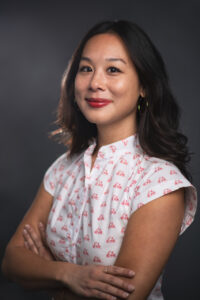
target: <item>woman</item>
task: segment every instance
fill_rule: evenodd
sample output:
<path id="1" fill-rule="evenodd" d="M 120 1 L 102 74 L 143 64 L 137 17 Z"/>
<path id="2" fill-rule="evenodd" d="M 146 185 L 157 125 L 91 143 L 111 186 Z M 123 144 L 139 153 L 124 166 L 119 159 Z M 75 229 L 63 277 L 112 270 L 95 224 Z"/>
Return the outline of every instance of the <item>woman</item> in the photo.
<path id="1" fill-rule="evenodd" d="M 189 176 L 186 167 L 188 156 L 185 137 L 177 131 L 179 115 L 178 107 L 170 90 L 167 76 L 162 58 L 146 34 L 135 24 L 126 21 L 102 22 L 91 29 L 83 39 L 73 56 L 62 82 L 61 97 L 58 112 L 58 123 L 61 128 L 61 138 L 68 146 L 69 150 L 55 161 L 45 175 L 44 180 L 32 205 L 7 247 L 2 269 L 6 275 L 27 287 L 40 288 L 55 288 L 65 287 L 65 299 L 79 299 L 83 296 L 104 299 L 117 299 L 116 297 L 138 300 L 145 299 L 163 299 L 161 291 L 161 274 L 178 237 L 192 222 L 196 208 L 196 191 L 188 180 Z M 46 227 L 46 242 L 51 254 L 41 241 L 42 232 L 38 228 L 38 223 Z"/>

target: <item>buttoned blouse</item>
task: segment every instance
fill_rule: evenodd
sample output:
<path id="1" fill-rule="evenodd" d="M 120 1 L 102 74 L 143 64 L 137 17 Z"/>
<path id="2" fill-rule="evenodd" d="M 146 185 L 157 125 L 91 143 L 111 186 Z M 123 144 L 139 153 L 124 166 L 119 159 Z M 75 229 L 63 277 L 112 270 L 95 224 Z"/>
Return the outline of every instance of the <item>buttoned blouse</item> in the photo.
<path id="1" fill-rule="evenodd" d="M 114 264 L 120 249 L 127 224 L 130 217 L 137 209 L 153 200 L 178 189 L 185 187 L 185 211 L 180 234 L 192 223 L 196 209 L 196 191 L 189 181 L 184 177 L 176 166 L 171 163 L 164 160 L 146 155 L 141 148 L 139 144 L 137 135 L 132 135 L 125 139 L 101 147 L 91 170 L 92 159 L 92 155 L 96 145 L 96 139 L 92 141 L 87 149 L 80 154 L 76 155 L 69 159 L 67 153 L 61 155 L 50 167 L 47 171 L 44 178 L 44 187 L 53 197 L 53 204 L 49 214 L 46 232 L 47 234 L 47 242 L 52 252 L 57 259 L 83 265 L 91 264 L 110 265 Z M 155 286 L 147 300 L 163 299 L 161 291 L 161 276 Z"/>

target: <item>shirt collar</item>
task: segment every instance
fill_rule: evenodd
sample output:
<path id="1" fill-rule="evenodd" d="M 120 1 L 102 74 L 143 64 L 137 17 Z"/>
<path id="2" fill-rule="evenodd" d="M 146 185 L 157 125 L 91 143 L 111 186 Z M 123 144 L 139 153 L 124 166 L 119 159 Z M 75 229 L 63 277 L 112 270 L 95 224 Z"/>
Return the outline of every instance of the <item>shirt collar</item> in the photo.
<path id="1" fill-rule="evenodd" d="M 124 153 L 129 153 L 127 152 L 133 153 L 138 152 L 140 146 L 139 145 L 137 134 L 135 134 L 126 138 L 107 145 L 101 146 L 98 152 L 98 157 L 105 158 L 107 158 L 115 156 L 115 155 L 123 152 Z M 96 139 L 94 139 L 92 143 L 90 145 L 86 150 L 85 154 L 91 156 L 96 146 Z"/>

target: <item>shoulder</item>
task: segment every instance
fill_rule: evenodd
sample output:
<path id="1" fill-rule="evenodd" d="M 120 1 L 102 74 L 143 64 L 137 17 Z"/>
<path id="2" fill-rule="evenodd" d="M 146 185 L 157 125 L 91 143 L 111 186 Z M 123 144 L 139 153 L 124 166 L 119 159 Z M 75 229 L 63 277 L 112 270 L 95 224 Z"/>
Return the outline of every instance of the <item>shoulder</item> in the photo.
<path id="1" fill-rule="evenodd" d="M 197 201 L 197 196 L 195 188 L 181 172 L 174 164 L 162 159 L 161 159 L 144 155 L 139 158 L 141 160 L 140 167 L 140 174 L 138 175 L 138 179 L 134 187 L 132 206 L 132 212 L 134 212 L 139 208 L 144 205 L 154 200 L 162 197 L 176 191 L 180 189 L 184 189 L 185 211 L 185 216 L 184 220 L 183 231 L 192 223 L 196 211 Z"/>
<path id="2" fill-rule="evenodd" d="M 65 153 L 59 156 L 50 166 L 45 173 L 43 182 L 45 190 L 51 194 L 52 195 L 54 195 L 56 186 L 60 179 L 63 175 L 78 158 L 79 160 L 80 155 L 74 155 L 74 156 L 70 158 L 69 156 L 69 152 L 65 152 Z"/>
<path id="3" fill-rule="evenodd" d="M 69 150 L 58 157 L 56 159 L 50 166 L 47 170 L 46 174 L 52 171 L 55 173 L 57 173 L 61 172 L 66 168 L 76 161 L 82 154 L 82 153 L 78 155 L 73 155 L 71 158 L 69 155 Z"/>
<path id="4" fill-rule="evenodd" d="M 142 184 L 143 189 L 147 189 L 154 186 L 161 187 L 165 187 L 170 186 L 172 191 L 176 189 L 176 187 L 191 186 L 191 184 L 187 179 L 176 166 L 172 163 L 162 159 L 154 157 L 151 157 L 144 155 L 141 160 L 141 175 L 138 181 L 141 186 Z M 163 194 L 167 193 L 168 192 L 163 190 Z"/>
<path id="5" fill-rule="evenodd" d="M 47 176 L 51 173 L 53 172 L 54 174 L 55 175 L 64 169 L 67 165 L 68 163 L 69 165 L 69 161 L 67 157 L 68 153 L 67 152 L 63 154 L 56 158 L 55 162 L 54 160 L 53 162 L 49 167 L 46 172 L 45 176 Z"/>

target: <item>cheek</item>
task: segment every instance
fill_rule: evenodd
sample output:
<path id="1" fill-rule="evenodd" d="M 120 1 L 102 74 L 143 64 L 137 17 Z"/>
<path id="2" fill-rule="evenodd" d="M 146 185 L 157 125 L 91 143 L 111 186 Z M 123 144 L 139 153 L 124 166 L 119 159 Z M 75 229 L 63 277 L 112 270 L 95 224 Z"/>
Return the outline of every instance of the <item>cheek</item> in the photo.
<path id="1" fill-rule="evenodd" d="M 79 87 L 81 82 L 78 75 L 77 77 L 76 75 L 75 79 L 74 84 L 75 89 L 79 89 Z"/>
<path id="2" fill-rule="evenodd" d="M 121 80 L 115 80 L 115 82 L 110 82 L 110 90 L 112 93 L 113 94 L 116 96 L 120 96 L 126 93 L 127 89 L 126 85 L 127 85 L 125 81 L 120 79 Z"/>
<path id="3" fill-rule="evenodd" d="M 81 80 L 79 76 L 76 76 L 75 81 L 74 87 L 75 91 L 74 89 L 75 96 L 76 98 L 80 96 L 82 91 L 83 91 L 83 80 Z"/>
<path id="4" fill-rule="evenodd" d="M 122 97 L 120 96 L 138 98 L 139 94 L 139 85 L 137 80 L 135 81 L 125 78 L 122 81 L 121 79 L 117 81 L 113 84 L 111 82 L 110 87 L 110 89 L 113 95 L 114 95 L 117 97 Z"/>

